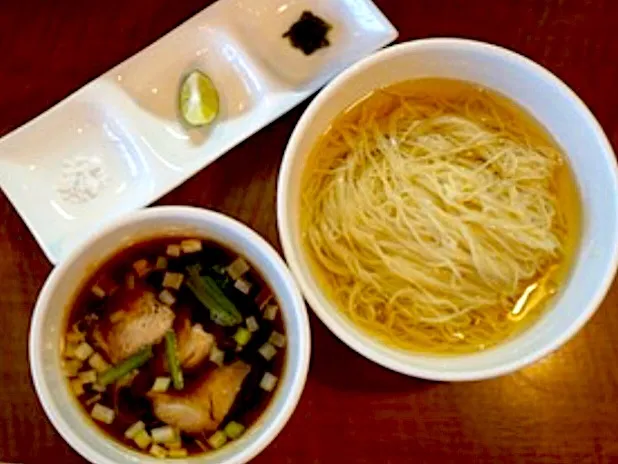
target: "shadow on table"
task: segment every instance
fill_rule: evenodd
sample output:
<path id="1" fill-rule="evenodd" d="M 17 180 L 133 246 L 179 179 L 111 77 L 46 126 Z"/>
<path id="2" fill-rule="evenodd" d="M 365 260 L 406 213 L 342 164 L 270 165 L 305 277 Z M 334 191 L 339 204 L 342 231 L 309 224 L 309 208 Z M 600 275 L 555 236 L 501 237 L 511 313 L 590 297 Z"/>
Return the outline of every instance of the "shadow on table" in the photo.
<path id="1" fill-rule="evenodd" d="M 351 391 L 396 392 L 411 392 L 428 389 L 439 385 L 440 383 L 409 377 L 387 369 L 365 358 L 350 348 L 333 335 L 318 318 L 311 314 L 312 340 L 312 357 L 310 374 L 311 378 L 321 383 L 330 385 L 338 389 Z"/>

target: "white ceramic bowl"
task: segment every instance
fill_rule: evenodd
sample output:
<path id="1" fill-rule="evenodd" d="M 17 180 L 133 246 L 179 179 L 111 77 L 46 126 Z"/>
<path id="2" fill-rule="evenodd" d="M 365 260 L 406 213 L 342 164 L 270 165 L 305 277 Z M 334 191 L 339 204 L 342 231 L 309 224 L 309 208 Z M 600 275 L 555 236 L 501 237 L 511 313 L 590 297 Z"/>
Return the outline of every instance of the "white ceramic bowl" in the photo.
<path id="1" fill-rule="evenodd" d="M 271 287 L 280 303 L 288 338 L 286 361 L 276 394 L 265 412 L 243 437 L 215 452 L 172 462 L 211 464 L 219 463 L 234 464 L 245 463 L 255 456 L 273 440 L 287 422 L 298 402 L 307 376 L 310 354 L 310 338 L 308 318 L 302 297 L 283 261 L 271 246 L 249 228 L 234 220 L 215 212 L 185 207 L 158 207 L 140 211 L 122 219 L 93 236 L 53 271 L 42 289 L 35 308 L 30 331 L 29 348 L 31 371 L 37 393 L 47 415 L 57 430 L 69 444 L 85 458 L 97 464 L 161 463 L 160 459 L 151 458 L 131 450 L 106 437 L 86 416 L 69 392 L 60 364 L 61 358 L 59 349 L 67 307 L 77 291 L 77 285 L 90 275 L 94 265 L 131 243 L 156 236 L 186 232 L 222 243 L 248 260 L 260 273 Z"/>
<path id="2" fill-rule="evenodd" d="M 359 62 L 330 83 L 309 106 L 299 122 L 286 149 L 278 183 L 278 224 L 285 256 L 310 305 L 323 322 L 342 340 L 360 354 L 390 369 L 421 378 L 458 381 L 488 378 L 511 372 L 537 360 L 563 344 L 579 330 L 599 306 L 613 279 L 618 261 L 618 186 L 616 161 L 612 148 L 597 121 L 581 100 L 561 81 L 542 67 L 515 53 L 492 45 L 461 39 L 426 39 L 393 46 Z M 478 83 L 504 94 L 524 107 L 544 125 L 568 154 L 581 193 L 584 213 L 581 245 L 569 278 L 552 305 L 530 329 L 492 349 L 474 354 L 451 357 L 412 354 L 387 347 L 360 331 L 338 312 L 317 284 L 302 253 L 298 223 L 300 176 L 310 149 L 336 115 L 373 89 L 404 80 L 423 77 L 438 77 L 459 79 Z"/>

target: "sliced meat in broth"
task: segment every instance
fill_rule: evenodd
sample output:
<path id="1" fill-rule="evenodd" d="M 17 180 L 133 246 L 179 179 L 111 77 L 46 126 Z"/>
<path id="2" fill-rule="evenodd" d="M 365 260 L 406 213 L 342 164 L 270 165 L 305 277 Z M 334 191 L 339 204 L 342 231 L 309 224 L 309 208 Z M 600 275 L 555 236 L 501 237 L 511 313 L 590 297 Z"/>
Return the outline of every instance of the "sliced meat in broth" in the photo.
<path id="1" fill-rule="evenodd" d="M 236 361 L 230 365 L 219 367 L 202 378 L 189 391 L 178 393 L 150 393 L 153 404 L 154 415 L 160 420 L 187 433 L 197 433 L 216 430 L 230 410 L 242 386 L 243 382 L 251 369 L 249 365 L 241 361 Z"/>
<path id="2" fill-rule="evenodd" d="M 154 293 L 145 288 L 141 287 L 130 290 L 120 290 L 110 299 L 106 308 L 106 315 L 93 334 L 96 341 L 114 363 L 129 357 L 145 346 L 155 344 L 161 341 L 166 331 L 172 327 L 175 315 L 169 307 L 159 301 Z"/>

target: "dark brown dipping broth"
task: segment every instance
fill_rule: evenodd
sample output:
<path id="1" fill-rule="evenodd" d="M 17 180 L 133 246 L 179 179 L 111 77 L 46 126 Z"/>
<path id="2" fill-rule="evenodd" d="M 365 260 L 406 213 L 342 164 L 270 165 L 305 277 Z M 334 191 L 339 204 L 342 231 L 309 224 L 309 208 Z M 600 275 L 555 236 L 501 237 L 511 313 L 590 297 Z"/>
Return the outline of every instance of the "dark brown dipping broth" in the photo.
<path id="1" fill-rule="evenodd" d="M 189 311 L 192 324 L 200 323 L 204 330 L 215 336 L 217 348 L 225 352 L 224 365 L 240 359 L 251 366 L 251 371 L 246 377 L 231 409 L 218 430 L 222 430 L 229 421 L 237 421 L 248 429 L 262 414 L 277 391 L 268 392 L 259 387 L 264 373 L 269 372 L 281 380 L 286 348 L 277 348 L 277 354 L 269 362 L 258 352 L 259 348 L 268 341 L 273 329 L 287 337 L 280 310 L 273 321 L 264 319 L 264 314 L 258 304 L 267 292 L 274 297 L 269 302 L 278 306 L 271 289 L 253 267 L 243 276 L 252 286 L 247 296 L 233 286 L 234 281 L 212 269 L 230 265 L 238 256 L 218 243 L 202 240 L 202 251 L 182 255 L 175 258 L 166 255 L 166 246 L 196 237 L 169 237 L 155 239 L 137 244 L 118 253 L 98 268 L 91 277 L 86 280 L 69 310 L 66 329 L 68 334 L 75 325 L 86 334 L 86 342 L 105 358 L 108 363 L 113 364 L 98 347 L 92 333 L 98 321 L 92 315 L 101 318 L 105 314 L 107 301 L 114 298 L 114 292 L 126 285 L 126 275 L 131 273 L 135 274 L 132 263 L 145 258 L 153 268 L 159 256 L 167 257 L 168 262 L 167 269 L 159 270 L 154 269 L 142 278 L 135 277 L 137 283 L 141 280 L 157 295 L 163 290 L 162 283 L 165 271 L 185 273 L 185 280 L 179 290 L 171 290 L 177 301 L 170 307 L 175 311 Z M 146 396 L 157 376 L 170 376 L 162 368 L 160 358 L 165 356 L 164 343 L 160 343 L 153 348 L 155 355 L 139 371 L 130 386 L 118 388 L 113 384 L 108 386 L 97 402 L 116 411 L 114 422 L 110 425 L 94 420 L 90 416 L 93 405 L 86 402 L 100 393 L 93 390 L 91 385 L 84 385 L 85 392 L 77 399 L 82 406 L 87 417 L 114 439 L 136 451 L 140 451 L 133 441 L 124 437 L 125 431 L 139 419 L 146 424 L 146 431 L 166 425 L 154 416 L 150 401 Z M 233 327 L 222 327 L 211 321 L 209 311 L 203 306 L 186 285 L 186 266 L 200 263 L 202 271 L 213 278 L 243 316 L 243 323 Z M 233 337 L 239 327 L 246 327 L 245 320 L 251 316 L 255 317 L 260 328 L 251 335 L 251 339 L 240 351 L 236 351 L 237 344 Z M 207 357 L 200 365 L 190 371 L 183 370 L 185 389 L 190 388 L 193 382 L 217 368 Z M 205 452 L 195 439 L 208 447 L 207 440 L 213 432 L 199 435 L 181 434 L 183 446 L 191 455 Z M 103 298 L 96 297 L 91 290 L 95 284 L 105 290 L 107 296 Z M 86 361 L 80 372 L 91 369 Z M 170 385 L 168 392 L 174 391 L 174 387 Z M 149 447 L 141 452 L 148 453 Z"/>

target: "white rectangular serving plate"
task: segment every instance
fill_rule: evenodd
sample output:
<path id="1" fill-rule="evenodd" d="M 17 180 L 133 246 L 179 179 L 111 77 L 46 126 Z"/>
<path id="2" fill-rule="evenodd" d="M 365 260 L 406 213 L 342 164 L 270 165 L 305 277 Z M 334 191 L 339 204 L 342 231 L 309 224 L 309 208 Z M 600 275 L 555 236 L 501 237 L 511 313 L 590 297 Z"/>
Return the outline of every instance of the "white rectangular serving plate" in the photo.
<path id="1" fill-rule="evenodd" d="M 397 31 L 371 0 L 219 0 L 150 46 L 83 87 L 46 112 L 0 140 L 0 186 L 24 220 L 50 261 L 56 264 L 96 229 L 125 213 L 147 205 L 177 186 L 235 146 L 304 100 L 347 66 L 393 41 L 397 36 Z M 220 113 L 210 128 L 192 129 L 181 125 L 177 112 L 178 88 L 183 76 L 196 68 L 211 77 L 220 94 Z M 334 26 L 329 34 L 330 45 L 307 57 L 292 46 L 282 35 L 307 9 Z"/>

